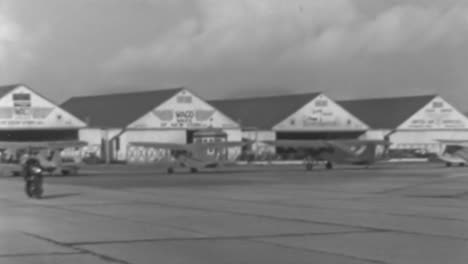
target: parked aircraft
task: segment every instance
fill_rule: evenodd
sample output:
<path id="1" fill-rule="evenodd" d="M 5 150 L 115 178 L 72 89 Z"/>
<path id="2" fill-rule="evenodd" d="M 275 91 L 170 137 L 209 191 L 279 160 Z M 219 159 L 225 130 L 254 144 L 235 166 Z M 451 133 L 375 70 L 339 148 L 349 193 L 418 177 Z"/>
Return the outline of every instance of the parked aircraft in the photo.
<path id="1" fill-rule="evenodd" d="M 447 167 L 451 167 L 453 165 L 465 166 L 468 162 L 468 140 L 437 140 L 441 143 L 445 145 L 443 152 L 437 155 L 437 159 L 445 163 Z"/>
<path id="2" fill-rule="evenodd" d="M 0 150 L 2 153 L 2 162 L 0 163 L 0 167 L 14 175 L 20 175 L 22 170 L 21 161 L 21 157 L 25 155 L 36 157 L 39 161 L 45 172 L 52 174 L 70 175 L 78 173 L 79 167 L 75 161 L 67 161 L 62 158 L 61 153 L 65 148 L 80 148 L 88 143 L 81 141 L 60 141 L 18 142 L 0 141 Z"/>
<path id="3" fill-rule="evenodd" d="M 249 143 L 246 142 L 199 142 L 186 144 L 170 143 L 146 142 L 131 142 L 130 145 L 138 147 L 144 147 L 148 148 L 163 149 L 169 151 L 171 157 L 167 171 L 170 174 L 174 173 L 175 167 L 190 168 L 190 172 L 194 173 L 203 168 L 213 168 L 230 164 L 226 157 L 228 147 L 241 147 Z"/>
<path id="4" fill-rule="evenodd" d="M 333 169 L 334 164 L 341 164 L 364 165 L 369 166 L 377 162 L 387 158 L 387 151 L 390 144 L 388 141 L 380 140 L 359 140 L 288 140 L 266 141 L 261 142 L 286 149 L 291 149 L 303 154 L 306 157 L 304 162 L 307 170 L 312 170 L 317 161 L 324 161 L 326 169 Z"/>

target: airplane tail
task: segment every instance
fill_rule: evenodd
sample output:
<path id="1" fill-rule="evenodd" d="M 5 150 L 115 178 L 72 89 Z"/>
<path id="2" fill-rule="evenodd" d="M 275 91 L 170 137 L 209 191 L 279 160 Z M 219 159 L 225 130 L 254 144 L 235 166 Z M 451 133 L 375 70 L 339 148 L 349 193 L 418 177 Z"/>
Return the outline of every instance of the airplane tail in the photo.
<path id="1" fill-rule="evenodd" d="M 331 143 L 335 148 L 333 155 L 335 162 L 348 162 L 354 164 L 370 164 L 375 162 L 376 158 L 376 153 L 379 153 L 377 148 L 378 144 L 374 142 L 354 141 L 332 141 Z"/>
<path id="2" fill-rule="evenodd" d="M 61 159 L 61 152 L 57 150 L 47 151 L 49 150 L 42 150 L 36 156 L 38 159 L 41 165 L 42 166 L 46 168 L 54 168 L 60 165 L 62 160 Z"/>
<path id="3" fill-rule="evenodd" d="M 367 142 L 363 142 L 362 144 L 352 146 L 350 150 L 351 150 L 352 154 L 356 157 L 357 163 L 372 164 L 378 161 L 383 159 L 387 154 L 389 145 L 387 144 L 383 144 L 380 142 L 376 142 L 371 141 Z"/>
<path id="4" fill-rule="evenodd" d="M 468 148 L 462 146 L 456 145 L 447 145 L 442 153 L 437 155 L 437 159 L 443 162 L 450 164 L 463 164 L 467 162 L 468 160 Z"/>
<path id="5" fill-rule="evenodd" d="M 370 163 L 374 163 L 377 159 L 378 161 L 378 157 L 382 156 L 384 150 L 378 147 L 381 146 L 375 143 L 366 143 L 362 146 L 364 149 L 364 151 L 359 155 L 358 156 L 360 160 L 367 161 Z"/>

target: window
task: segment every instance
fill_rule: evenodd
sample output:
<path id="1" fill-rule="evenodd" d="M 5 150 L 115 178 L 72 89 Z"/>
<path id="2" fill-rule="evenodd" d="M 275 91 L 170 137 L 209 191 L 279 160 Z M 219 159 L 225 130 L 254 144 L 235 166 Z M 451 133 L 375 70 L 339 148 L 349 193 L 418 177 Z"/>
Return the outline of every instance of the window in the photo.
<path id="1" fill-rule="evenodd" d="M 192 103 L 192 97 L 190 96 L 178 96 L 177 99 L 177 103 Z"/>
<path id="2" fill-rule="evenodd" d="M 23 93 L 19 93 L 17 94 L 13 94 L 13 100 L 16 100 L 14 101 L 18 100 L 29 101 L 30 99 L 30 94 Z"/>
<path id="3" fill-rule="evenodd" d="M 439 108 L 443 107 L 443 102 L 433 102 L 433 108 Z"/>
<path id="4" fill-rule="evenodd" d="M 324 100 L 318 100 L 315 102 L 315 106 L 318 107 L 326 107 L 328 105 L 328 101 Z"/>

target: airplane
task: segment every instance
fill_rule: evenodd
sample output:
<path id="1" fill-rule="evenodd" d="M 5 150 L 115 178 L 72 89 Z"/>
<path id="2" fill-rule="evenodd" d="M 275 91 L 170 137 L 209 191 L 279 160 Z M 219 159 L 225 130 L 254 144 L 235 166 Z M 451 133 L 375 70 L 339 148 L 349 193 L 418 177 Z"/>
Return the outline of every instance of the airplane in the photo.
<path id="1" fill-rule="evenodd" d="M 72 140 L 70 141 L 54 141 L 22 142 L 0 141 L 0 149 L 3 161 L 0 163 L 0 167 L 7 170 L 15 176 L 19 176 L 22 170 L 21 161 L 21 155 L 26 154 L 29 156 L 33 156 L 38 159 L 45 172 L 51 174 L 60 174 L 64 176 L 77 174 L 79 167 L 77 163 L 64 160 L 61 156 L 61 152 L 66 148 L 78 148 L 87 145 L 87 143 L 83 141 Z M 7 160 L 3 157 L 9 153 L 10 155 L 9 160 Z"/>
<path id="2" fill-rule="evenodd" d="M 228 165 L 234 163 L 229 161 L 224 156 L 226 153 L 228 147 L 241 147 L 250 143 L 248 142 L 234 142 L 198 142 L 185 144 L 173 143 L 151 142 L 130 142 L 130 146 L 160 149 L 162 149 L 170 151 L 171 158 L 167 169 L 167 173 L 170 174 L 174 173 L 176 167 L 183 168 L 190 168 L 190 173 L 195 173 L 204 168 L 214 168 Z"/>
<path id="3" fill-rule="evenodd" d="M 445 163 L 447 167 L 451 167 L 453 165 L 457 164 L 460 166 L 465 166 L 468 162 L 468 140 L 436 140 L 446 146 L 445 147 L 444 150 L 440 153 L 436 155 L 436 159 Z"/>
<path id="4" fill-rule="evenodd" d="M 328 170 L 333 169 L 335 163 L 339 164 L 362 165 L 368 166 L 387 159 L 388 146 L 390 145 L 390 142 L 383 140 L 357 140 L 359 139 L 342 140 L 336 139 L 338 140 L 289 140 L 261 141 L 261 142 L 274 146 L 293 150 L 303 154 L 306 157 L 304 163 L 306 170 L 312 170 L 316 161 L 325 161 L 325 166 Z"/>

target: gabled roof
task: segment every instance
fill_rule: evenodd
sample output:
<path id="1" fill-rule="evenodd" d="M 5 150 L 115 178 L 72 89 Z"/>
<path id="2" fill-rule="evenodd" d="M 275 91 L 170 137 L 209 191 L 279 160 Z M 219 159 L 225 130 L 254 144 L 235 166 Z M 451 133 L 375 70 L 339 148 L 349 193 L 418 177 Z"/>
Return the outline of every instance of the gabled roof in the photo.
<path id="1" fill-rule="evenodd" d="M 61 107 L 73 114 L 82 120 L 88 122 L 88 126 L 92 127 L 113 128 L 121 128 L 125 127 L 140 117 L 152 110 L 184 89 L 185 88 L 169 89 L 150 91 L 102 95 L 78 97 L 74 97 L 63 103 Z"/>
<path id="2" fill-rule="evenodd" d="M 0 86 L 0 98 L 1 98 L 12 91 L 16 88 L 24 85 L 21 84 L 14 84 L 10 85 Z"/>
<path id="3" fill-rule="evenodd" d="M 399 97 L 387 98 L 379 98 L 367 99 L 349 100 L 337 101 L 341 106 L 365 123 L 374 129 L 395 129 L 404 122 L 421 109 L 437 96 L 435 95 L 424 95 L 420 96 Z"/>
<path id="4" fill-rule="evenodd" d="M 281 95 L 264 97 L 231 99 L 221 100 L 212 100 L 207 103 L 212 105 L 238 123 L 244 128 L 271 129 L 280 122 L 304 106 L 322 93 L 307 93 L 305 94 L 299 94 Z"/>

